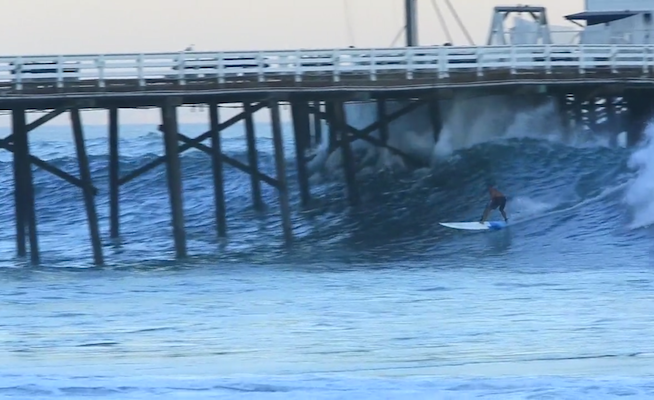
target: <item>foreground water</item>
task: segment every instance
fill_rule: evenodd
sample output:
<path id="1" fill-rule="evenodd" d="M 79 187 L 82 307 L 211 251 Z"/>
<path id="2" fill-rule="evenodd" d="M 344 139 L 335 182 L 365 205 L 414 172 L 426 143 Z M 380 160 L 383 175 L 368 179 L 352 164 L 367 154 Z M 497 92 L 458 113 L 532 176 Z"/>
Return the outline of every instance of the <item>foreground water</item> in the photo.
<path id="1" fill-rule="evenodd" d="M 652 278 L 652 231 L 646 227 L 631 229 L 635 218 L 646 218 L 624 203 L 625 193 L 635 193 L 644 175 L 628 168 L 631 152 L 624 149 L 574 148 L 537 141 L 510 142 L 476 147 L 453 158 L 437 172 L 360 179 L 367 205 L 364 213 L 346 209 L 340 182 L 314 181 L 314 194 L 320 204 L 311 211 L 300 213 L 294 196 L 296 245 L 284 250 L 272 191 L 264 191 L 271 208 L 268 217 L 255 217 L 249 210 L 248 177 L 229 170 L 228 201 L 232 239 L 226 244 L 213 240 L 212 203 L 206 159 L 195 153 L 185 157 L 186 204 L 192 260 L 182 263 L 170 262 L 171 250 L 163 169 L 123 190 L 124 244 L 104 247 L 110 264 L 102 269 L 89 266 L 88 235 L 79 203 L 78 192 L 38 173 L 39 213 L 45 263 L 42 267 L 27 267 L 14 260 L 11 191 L 1 195 L 3 220 L 0 322 L 0 397 L 15 399 L 87 398 L 128 399 L 369 399 L 498 398 L 507 399 L 654 398 L 654 346 L 648 338 L 654 333 L 654 294 Z M 484 178 L 476 171 L 490 159 L 509 197 L 512 226 L 508 231 L 473 234 L 442 229 L 435 222 L 443 220 L 470 220 L 481 212 Z M 133 139 L 124 139 L 125 171 L 156 149 L 161 139 L 135 126 Z M 64 168 L 73 162 L 63 141 L 53 137 L 34 146 Z M 106 139 L 90 139 L 94 173 L 100 186 L 106 181 Z M 231 156 L 244 159 L 242 141 L 226 141 Z M 106 234 L 106 193 L 97 199 Z M 262 163 L 270 168 L 269 144 L 262 145 Z M 8 188 L 10 165 L 3 161 L 3 184 Z"/>

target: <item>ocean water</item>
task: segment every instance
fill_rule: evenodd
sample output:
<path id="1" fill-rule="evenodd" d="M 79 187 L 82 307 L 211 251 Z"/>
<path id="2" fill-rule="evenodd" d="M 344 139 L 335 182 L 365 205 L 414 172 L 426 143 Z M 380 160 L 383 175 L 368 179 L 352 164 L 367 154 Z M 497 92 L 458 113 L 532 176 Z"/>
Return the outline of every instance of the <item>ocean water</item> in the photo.
<path id="1" fill-rule="evenodd" d="M 92 267 L 89 235 L 80 191 L 39 170 L 35 171 L 38 223 L 43 264 L 37 267 L 15 258 L 11 157 L 0 153 L 0 216 L 6 228 L 0 232 L 0 398 L 13 399 L 471 399 L 654 399 L 654 289 L 652 272 L 654 205 L 654 143 L 633 149 L 611 148 L 595 142 L 571 144 L 532 134 L 522 125 L 504 138 L 475 136 L 473 142 L 439 151 L 431 167 L 413 171 L 392 167 L 392 161 L 358 146 L 357 153 L 365 166 L 357 176 L 363 199 L 361 208 L 348 208 L 337 156 L 316 155 L 312 179 L 313 204 L 306 210 L 300 208 L 292 140 L 285 141 L 295 237 L 293 245 L 284 247 L 275 190 L 262 185 L 267 209 L 261 214 L 252 210 L 248 175 L 225 166 L 229 239 L 216 240 L 210 160 L 197 150 L 183 153 L 184 202 L 190 259 L 175 262 L 164 168 L 159 167 L 121 188 L 121 242 L 113 243 L 108 239 L 107 142 L 105 126 L 86 126 L 93 178 L 100 190 L 97 200 L 107 266 Z M 484 184 L 490 177 L 508 197 L 509 229 L 497 232 L 465 232 L 442 228 L 436 222 L 478 220 L 487 199 Z M 162 141 L 154 125 L 123 125 L 120 145 L 123 174 L 162 153 Z M 33 153 L 72 173 L 77 170 L 69 128 L 45 125 L 32 138 Z M 237 126 L 224 134 L 224 152 L 247 163 L 242 127 Z M 260 164 L 265 171 L 274 171 L 268 125 L 258 123 Z M 205 124 L 182 124 L 180 130 L 193 136 L 206 130 Z M 395 130 L 395 140 L 405 135 L 420 147 L 410 132 Z"/>

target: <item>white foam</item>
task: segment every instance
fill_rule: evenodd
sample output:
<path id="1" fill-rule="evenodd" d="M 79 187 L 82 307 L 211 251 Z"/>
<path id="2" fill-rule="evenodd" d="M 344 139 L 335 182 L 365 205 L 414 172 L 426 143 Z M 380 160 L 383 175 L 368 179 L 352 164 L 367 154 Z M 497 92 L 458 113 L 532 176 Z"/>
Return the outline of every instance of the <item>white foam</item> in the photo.
<path id="1" fill-rule="evenodd" d="M 509 203 L 510 209 L 510 220 L 516 219 L 523 219 L 528 218 L 542 214 L 551 210 L 557 206 L 557 204 L 548 202 L 540 201 L 524 196 L 516 196 L 515 198 L 511 198 Z"/>
<path id="2" fill-rule="evenodd" d="M 609 132 L 588 133 L 581 131 L 564 132 L 561 125 L 562 119 L 558 114 L 558 107 L 555 100 L 538 94 L 531 96 L 489 95 L 473 90 L 459 90 L 452 99 L 440 101 L 440 110 L 443 125 L 437 142 L 435 141 L 428 108 L 423 106 L 389 123 L 389 145 L 413 157 L 435 164 L 451 157 L 455 151 L 471 147 L 482 143 L 519 138 L 532 138 L 565 144 L 574 147 L 586 147 L 609 146 Z M 364 140 L 356 140 L 352 142 L 352 149 L 359 154 L 359 165 L 373 166 L 372 171 L 405 166 L 404 159 Z M 377 121 L 376 102 L 346 103 L 347 123 L 360 130 Z M 332 155 L 323 154 L 329 150 L 323 144 L 311 165 L 311 171 L 315 173 L 322 169 L 331 170 L 341 167 L 342 159 L 337 149 Z M 389 114 L 399 110 L 405 106 L 406 102 L 388 100 L 386 109 Z M 375 130 L 368 136 L 380 138 L 379 131 Z M 619 135 L 619 142 L 624 142 L 624 135 Z"/>
<path id="3" fill-rule="evenodd" d="M 646 126 L 644 143 L 633 152 L 628 163 L 629 167 L 637 171 L 636 176 L 630 183 L 625 193 L 624 202 L 629 205 L 633 213 L 632 220 L 628 227 L 632 229 L 644 227 L 654 224 L 654 127 L 651 123 Z"/>

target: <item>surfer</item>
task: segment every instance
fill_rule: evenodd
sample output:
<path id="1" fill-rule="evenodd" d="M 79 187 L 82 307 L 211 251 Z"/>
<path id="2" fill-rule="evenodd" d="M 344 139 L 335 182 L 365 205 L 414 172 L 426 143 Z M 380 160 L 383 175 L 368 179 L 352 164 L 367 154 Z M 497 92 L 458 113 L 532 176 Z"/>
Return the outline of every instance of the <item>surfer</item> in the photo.
<path id="1" fill-rule="evenodd" d="M 509 222 L 507 216 L 504 210 L 506 203 L 506 197 L 500 192 L 491 185 L 488 185 L 489 192 L 491 199 L 489 203 L 485 209 L 482 217 L 479 222 L 482 223 L 488 218 L 490 211 L 495 209 L 499 207 L 500 212 L 504 218 L 505 222 Z"/>

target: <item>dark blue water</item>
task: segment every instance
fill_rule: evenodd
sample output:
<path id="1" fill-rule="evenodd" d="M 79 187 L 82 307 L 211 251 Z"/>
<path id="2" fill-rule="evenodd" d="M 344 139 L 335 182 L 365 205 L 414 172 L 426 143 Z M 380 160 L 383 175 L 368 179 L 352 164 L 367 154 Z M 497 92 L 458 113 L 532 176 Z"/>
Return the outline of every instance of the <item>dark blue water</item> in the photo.
<path id="1" fill-rule="evenodd" d="M 292 187 L 294 245 L 284 246 L 275 191 L 263 184 L 266 212 L 252 211 L 248 175 L 225 166 L 229 238 L 216 239 L 211 168 L 207 155 L 194 150 L 183 153 L 184 204 L 190 259 L 175 262 L 164 167 L 158 168 L 123 186 L 121 194 L 121 243 L 110 243 L 108 236 L 108 168 L 106 127 L 86 127 L 93 178 L 101 193 L 97 197 L 107 267 L 93 267 L 89 237 L 80 190 L 40 170 L 35 171 L 38 222 L 43 265 L 37 268 L 15 259 L 11 159 L 6 153 L 0 157 L 0 216 L 6 228 L 0 233 L 0 353 L 0 397 L 13 399 L 88 398 L 144 399 L 148 398 L 323 399 L 412 398 L 651 398 L 654 394 L 653 372 L 654 294 L 652 278 L 652 230 L 647 227 L 652 203 L 649 160 L 654 151 L 594 146 L 568 146 L 555 141 L 519 138 L 483 143 L 461 150 L 423 170 L 377 169 L 371 163 L 357 176 L 363 199 L 361 208 L 348 208 L 341 171 L 327 165 L 312 176 L 313 205 L 306 211 L 299 206 L 292 140 L 285 140 L 288 174 Z M 438 221 L 477 221 L 487 200 L 484 184 L 490 178 L 508 195 L 509 229 L 498 232 L 463 232 L 440 227 Z M 121 169 L 125 173 L 162 154 L 162 140 L 154 125 L 122 126 Z M 76 175 L 77 167 L 68 127 L 42 127 L 32 142 L 35 154 Z M 224 147 L 226 154 L 247 163 L 242 129 L 238 126 L 225 134 Z M 261 169 L 275 175 L 268 126 L 260 124 L 258 146 Z M 203 125 L 182 125 L 181 130 L 193 137 L 207 128 Z"/>

